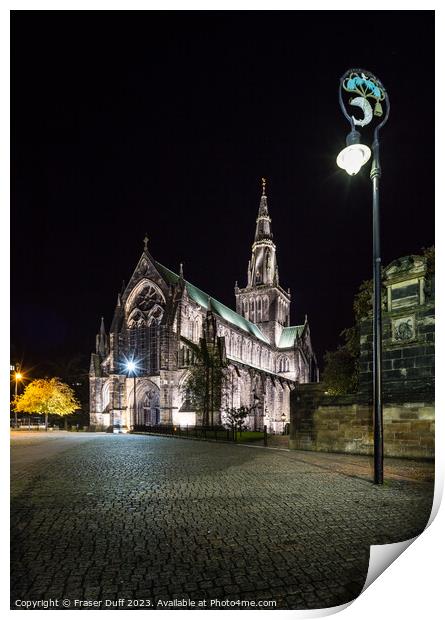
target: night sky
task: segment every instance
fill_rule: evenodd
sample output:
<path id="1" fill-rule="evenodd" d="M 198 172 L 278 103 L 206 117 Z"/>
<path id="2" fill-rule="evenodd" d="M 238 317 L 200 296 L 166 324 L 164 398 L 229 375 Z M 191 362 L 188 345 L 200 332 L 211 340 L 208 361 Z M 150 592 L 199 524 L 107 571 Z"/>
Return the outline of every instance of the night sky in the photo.
<path id="1" fill-rule="evenodd" d="M 338 347 L 340 331 L 352 323 L 352 299 L 360 283 L 372 276 L 371 186 L 368 167 L 353 179 L 336 167 L 336 156 L 343 146 L 349 127 L 338 106 L 338 79 L 348 67 L 362 66 L 379 75 L 391 98 L 391 115 L 381 134 L 382 263 L 434 244 L 434 13 L 413 11 L 279 12 L 19 12 L 12 13 L 12 167 L 12 308 L 12 361 L 19 361 L 36 376 L 71 356 L 82 355 L 87 365 L 102 314 L 108 329 L 122 281 L 129 279 L 142 251 L 146 231 L 152 256 L 176 272 L 183 260 L 185 278 L 232 308 L 235 304 L 234 282 L 244 287 L 261 191 L 261 176 L 267 177 L 267 193 L 282 286 L 292 291 L 291 323 L 300 324 L 308 313 L 314 347 L 321 362 L 324 351 Z"/>

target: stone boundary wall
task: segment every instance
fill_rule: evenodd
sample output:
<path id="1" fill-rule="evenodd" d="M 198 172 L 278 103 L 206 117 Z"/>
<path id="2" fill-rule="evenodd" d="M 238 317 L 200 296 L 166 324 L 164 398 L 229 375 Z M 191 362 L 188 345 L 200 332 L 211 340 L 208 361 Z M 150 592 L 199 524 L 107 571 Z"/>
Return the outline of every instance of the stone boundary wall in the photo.
<path id="1" fill-rule="evenodd" d="M 365 454 L 373 454 L 372 404 L 358 404 L 355 395 L 339 397 L 335 397 L 325 394 L 322 384 L 299 385 L 291 396 L 291 415 L 289 445 L 289 449 Z M 384 456 L 433 459 L 435 440 L 434 403 L 430 402 L 385 403 L 383 412 L 384 424 Z"/>

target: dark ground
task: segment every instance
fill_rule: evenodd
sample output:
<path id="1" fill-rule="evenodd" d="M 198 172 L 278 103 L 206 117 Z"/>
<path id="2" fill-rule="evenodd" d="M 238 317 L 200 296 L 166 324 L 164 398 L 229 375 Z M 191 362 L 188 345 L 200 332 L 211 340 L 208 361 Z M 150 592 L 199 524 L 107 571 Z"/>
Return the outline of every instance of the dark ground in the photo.
<path id="1" fill-rule="evenodd" d="M 11 608 L 19 608 L 15 601 L 69 600 L 70 609 L 78 607 L 74 600 L 113 600 L 143 599 L 159 609 L 158 602 L 177 599 L 206 600 L 209 609 L 211 599 L 243 601 L 276 601 L 276 609 L 297 609 L 327 607 L 342 604 L 358 596 L 366 579 L 370 545 L 390 543 L 414 537 L 423 530 L 429 517 L 433 495 L 433 464 L 387 459 L 387 483 L 381 488 L 371 484 L 370 458 L 364 457 L 298 452 L 146 436 L 75 433 L 12 433 L 12 577 Z"/>

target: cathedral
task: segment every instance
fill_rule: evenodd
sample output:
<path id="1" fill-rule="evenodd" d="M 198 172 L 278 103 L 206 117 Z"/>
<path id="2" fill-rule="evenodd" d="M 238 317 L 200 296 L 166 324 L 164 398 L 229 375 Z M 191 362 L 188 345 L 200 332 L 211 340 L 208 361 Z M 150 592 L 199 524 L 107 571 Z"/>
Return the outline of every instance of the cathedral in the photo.
<path id="1" fill-rule="evenodd" d="M 281 433 L 289 419 L 290 393 L 297 383 L 318 382 L 318 368 L 315 354 L 312 348 L 308 318 L 300 325 L 290 325 L 291 292 L 280 285 L 276 252 L 264 180 L 245 288 L 235 287 L 236 311 L 224 305 L 185 279 L 181 265 L 178 274 L 154 260 L 148 249 L 148 238 L 144 239 L 144 250 L 128 283 L 118 295 L 113 317 L 108 334 L 102 318 L 90 367 L 90 423 L 97 428 L 119 426 L 124 430 L 130 430 L 136 425 L 171 424 L 181 426 L 203 424 L 202 412 L 192 410 L 185 385 L 194 357 L 190 344 L 199 343 L 201 339 L 217 341 L 224 358 L 224 389 L 221 394 L 219 411 L 215 412 L 214 424 L 224 424 L 226 408 L 246 406 L 251 412 L 246 426 L 259 431 L 266 424 L 270 433 Z"/>

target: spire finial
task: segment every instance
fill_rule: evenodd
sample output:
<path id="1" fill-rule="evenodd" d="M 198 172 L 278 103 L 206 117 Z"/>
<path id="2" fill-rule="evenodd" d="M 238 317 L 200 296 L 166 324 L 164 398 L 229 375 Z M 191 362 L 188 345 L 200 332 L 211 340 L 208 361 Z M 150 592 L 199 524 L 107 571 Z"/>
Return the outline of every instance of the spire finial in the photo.
<path id="1" fill-rule="evenodd" d="M 183 270 L 183 264 L 181 261 L 180 266 L 179 274 L 182 279 L 184 275 Z"/>
<path id="2" fill-rule="evenodd" d="M 146 232 L 143 242 L 144 240 L 144 251 L 147 252 L 148 248 L 148 242 L 149 240 Z"/>
<path id="3" fill-rule="evenodd" d="M 262 195 L 265 196 L 266 194 L 266 178 L 262 177 Z"/>

